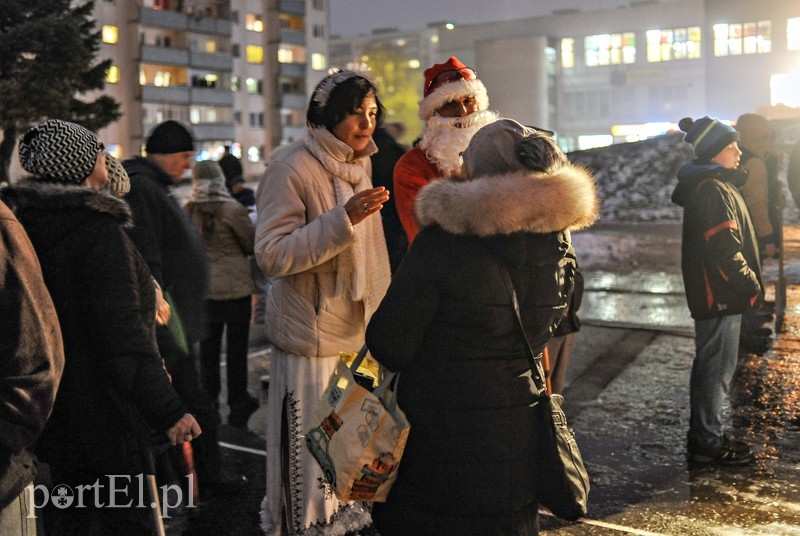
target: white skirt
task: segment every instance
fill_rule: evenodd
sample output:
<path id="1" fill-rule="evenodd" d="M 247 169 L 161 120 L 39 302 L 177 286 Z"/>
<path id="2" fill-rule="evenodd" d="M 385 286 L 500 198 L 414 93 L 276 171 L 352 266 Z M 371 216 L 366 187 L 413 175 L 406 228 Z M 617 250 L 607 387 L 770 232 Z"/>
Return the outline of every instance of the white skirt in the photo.
<path id="1" fill-rule="evenodd" d="M 262 528 L 267 535 L 285 536 L 285 525 L 289 527 L 288 535 L 315 535 L 338 536 L 358 530 L 372 524 L 369 508 L 365 503 L 339 502 L 326 482 L 318 463 L 305 446 L 306 420 L 311 416 L 335 368 L 338 357 L 306 357 L 289 354 L 273 347 L 270 363 L 270 381 L 268 399 L 266 437 L 266 495 L 262 503 Z M 288 445 L 281 446 L 281 430 L 284 417 L 288 423 L 287 435 Z"/>

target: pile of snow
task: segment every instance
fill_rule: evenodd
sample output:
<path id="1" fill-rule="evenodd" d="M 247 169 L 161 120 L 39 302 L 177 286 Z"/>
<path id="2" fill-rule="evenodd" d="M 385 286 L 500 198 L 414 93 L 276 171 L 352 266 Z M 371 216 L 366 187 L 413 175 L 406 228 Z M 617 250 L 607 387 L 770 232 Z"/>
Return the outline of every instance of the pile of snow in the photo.
<path id="1" fill-rule="evenodd" d="M 693 157 L 691 146 L 683 141 L 683 133 L 672 133 L 638 142 L 617 144 L 606 147 L 568 153 L 569 160 L 583 165 L 590 169 L 595 175 L 602 204 L 600 222 L 682 222 L 682 208 L 671 202 L 671 195 L 677 183 L 677 172 L 682 164 Z M 780 178 L 784 186 L 786 203 L 784 213 L 784 221 L 788 223 L 797 222 L 800 215 L 786 184 L 786 160 L 781 167 Z"/>
<path id="2" fill-rule="evenodd" d="M 669 199 L 677 182 L 677 171 L 682 164 L 693 156 L 691 147 L 682 140 L 682 133 L 666 135 L 638 142 L 618 144 L 601 148 L 569 153 L 570 160 L 585 166 L 595 174 L 602 203 L 600 221 L 647 222 L 681 222 L 682 209 Z"/>

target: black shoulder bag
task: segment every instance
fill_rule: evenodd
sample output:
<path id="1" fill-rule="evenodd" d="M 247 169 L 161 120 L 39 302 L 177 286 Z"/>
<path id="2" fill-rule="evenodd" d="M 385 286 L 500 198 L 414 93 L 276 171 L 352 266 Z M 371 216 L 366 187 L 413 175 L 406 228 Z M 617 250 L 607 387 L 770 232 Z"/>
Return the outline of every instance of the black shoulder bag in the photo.
<path id="1" fill-rule="evenodd" d="M 521 316 L 516 291 L 508 270 L 498 262 L 512 301 L 514 311 L 525 341 L 534 384 L 541 394 L 535 415 L 535 425 L 537 432 L 537 456 L 540 461 L 540 468 L 535 486 L 539 502 L 555 515 L 566 520 L 574 521 L 586 514 L 589 488 L 589 479 L 572 429 L 568 427 L 565 415 L 562 409 L 563 397 L 557 394 L 548 395 L 544 382 L 544 372 L 541 368 L 541 356 L 535 356 L 527 336 Z"/>

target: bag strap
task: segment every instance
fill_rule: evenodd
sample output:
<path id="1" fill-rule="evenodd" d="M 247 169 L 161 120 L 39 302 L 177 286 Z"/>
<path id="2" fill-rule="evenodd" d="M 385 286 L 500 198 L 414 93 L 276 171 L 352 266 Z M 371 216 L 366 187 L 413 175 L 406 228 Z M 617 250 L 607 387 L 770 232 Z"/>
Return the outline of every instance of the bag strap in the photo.
<path id="1" fill-rule="evenodd" d="M 389 372 L 385 374 L 377 387 L 372 392 L 376 397 L 381 397 L 383 392 L 385 391 L 397 374 L 394 372 Z M 366 342 L 361 348 L 349 368 L 354 375 L 363 361 L 368 351 Z"/>
<path id="2" fill-rule="evenodd" d="M 510 295 L 515 315 L 522 334 L 525 341 L 525 345 L 528 355 L 529 364 L 531 368 L 533 382 L 539 392 L 548 393 L 543 379 L 538 372 L 537 362 L 541 361 L 543 356 L 534 354 L 533 350 L 524 327 L 521 316 L 519 303 L 516 291 L 508 269 L 495 259 Z"/>

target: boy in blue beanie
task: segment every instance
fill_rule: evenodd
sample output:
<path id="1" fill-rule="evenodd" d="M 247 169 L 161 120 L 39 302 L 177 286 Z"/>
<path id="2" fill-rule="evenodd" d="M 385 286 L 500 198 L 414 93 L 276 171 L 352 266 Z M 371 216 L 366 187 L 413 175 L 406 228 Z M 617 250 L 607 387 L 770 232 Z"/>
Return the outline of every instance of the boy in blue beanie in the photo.
<path id="1" fill-rule="evenodd" d="M 741 154 L 738 144 L 739 135 L 735 129 L 715 119 L 706 116 L 699 119 L 683 118 L 678 125 L 686 134 L 683 140 L 692 145 L 696 158 L 685 163 L 678 172 L 678 183 L 672 195 L 672 201 L 684 208 L 682 243 L 682 271 L 687 302 L 695 325 L 696 352 L 690 379 L 690 423 L 688 435 L 688 460 L 693 463 L 724 465 L 741 465 L 749 463 L 753 458 L 750 447 L 723 434 L 722 407 L 731 385 L 738 358 L 742 312 L 756 306 L 763 293 L 759 256 L 755 233 L 746 204 L 738 190 L 747 179 L 746 173 L 738 167 Z"/>

